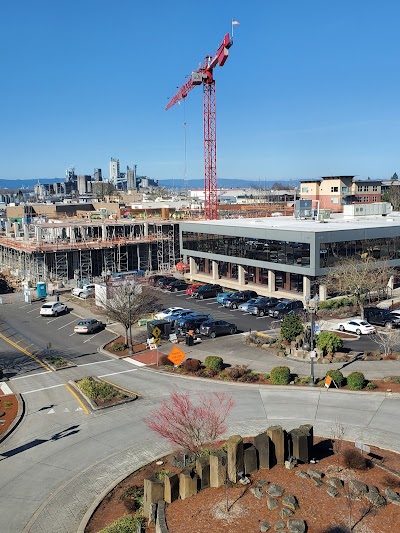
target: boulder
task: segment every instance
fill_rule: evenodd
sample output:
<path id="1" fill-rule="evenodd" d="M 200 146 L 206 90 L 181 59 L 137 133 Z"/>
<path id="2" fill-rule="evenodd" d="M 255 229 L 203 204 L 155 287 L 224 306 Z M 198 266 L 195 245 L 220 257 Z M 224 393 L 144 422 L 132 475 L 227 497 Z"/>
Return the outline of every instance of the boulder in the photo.
<path id="1" fill-rule="evenodd" d="M 322 479 L 323 474 L 319 471 L 313 468 L 309 468 L 307 471 L 308 475 L 312 478 Z"/>
<path id="2" fill-rule="evenodd" d="M 295 475 L 301 478 L 308 479 L 310 477 L 308 473 L 307 475 L 307 472 L 300 470 L 296 472 Z"/>
<path id="3" fill-rule="evenodd" d="M 371 493 L 379 493 L 379 488 L 374 485 L 369 485 L 368 488 L 368 492 Z"/>
<path id="4" fill-rule="evenodd" d="M 274 529 L 276 531 L 280 531 L 284 529 L 285 527 L 285 523 L 283 521 L 279 521 L 275 524 Z"/>
<path id="5" fill-rule="evenodd" d="M 383 496 L 376 492 L 369 492 L 363 496 L 373 505 L 376 507 L 381 507 L 385 505 L 386 505 L 386 500 Z"/>
<path id="6" fill-rule="evenodd" d="M 271 527 L 269 523 L 265 521 L 261 523 L 260 524 L 259 529 L 261 533 L 264 533 L 270 530 Z"/>
<path id="7" fill-rule="evenodd" d="M 287 527 L 290 533 L 305 533 L 306 531 L 306 523 L 304 520 L 300 519 L 292 519 L 292 518 L 287 520 Z"/>
<path id="8" fill-rule="evenodd" d="M 283 507 L 280 512 L 280 515 L 282 519 L 285 519 L 293 515 L 293 511 L 290 509 L 286 507 Z"/>
<path id="9" fill-rule="evenodd" d="M 293 511 L 294 511 L 299 508 L 299 505 L 295 496 L 291 494 L 285 494 L 282 500 L 282 505 L 286 507 L 287 507 Z"/>
<path id="10" fill-rule="evenodd" d="M 329 486 L 326 490 L 327 494 L 333 497 L 338 497 L 339 495 L 339 493 L 337 489 L 333 486 Z"/>
<path id="11" fill-rule="evenodd" d="M 256 487 L 254 487 L 250 489 L 250 491 L 257 499 L 261 499 L 263 497 L 263 493 L 260 488 Z"/>
<path id="12" fill-rule="evenodd" d="M 400 505 L 400 495 L 395 491 L 392 489 L 388 488 L 386 489 L 385 490 L 385 494 L 387 501 L 396 505 Z"/>
<path id="13" fill-rule="evenodd" d="M 348 483 L 350 491 L 357 495 L 365 494 L 369 491 L 367 485 L 359 481 L 354 479 L 350 479 Z"/>
<path id="14" fill-rule="evenodd" d="M 343 487 L 343 482 L 341 479 L 334 477 L 326 479 L 326 483 L 333 487 L 337 489 L 342 489 Z"/>
<path id="15" fill-rule="evenodd" d="M 275 484 L 271 484 L 267 490 L 268 495 L 272 496 L 273 497 L 280 497 L 284 493 L 284 489 L 281 487 Z"/>
<path id="16" fill-rule="evenodd" d="M 270 483 L 268 481 L 264 480 L 258 480 L 256 483 L 256 487 L 257 487 L 261 488 L 266 486 Z"/>
<path id="17" fill-rule="evenodd" d="M 267 500 L 267 506 L 269 510 L 273 510 L 277 508 L 279 504 L 278 500 L 277 499 L 272 497 L 268 497 Z"/>

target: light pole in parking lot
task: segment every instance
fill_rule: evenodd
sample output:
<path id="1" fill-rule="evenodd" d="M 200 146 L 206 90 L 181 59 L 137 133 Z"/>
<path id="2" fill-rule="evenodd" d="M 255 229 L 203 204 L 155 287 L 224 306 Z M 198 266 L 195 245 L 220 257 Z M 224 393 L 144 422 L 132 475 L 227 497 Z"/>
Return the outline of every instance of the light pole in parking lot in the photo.
<path id="1" fill-rule="evenodd" d="M 318 307 L 319 300 L 319 296 L 317 294 L 311 299 L 309 295 L 305 297 L 306 306 L 310 319 L 310 336 L 309 341 L 310 345 L 309 349 L 310 359 L 310 377 L 309 386 L 313 387 L 315 386 L 314 365 L 314 360 L 316 356 L 316 353 L 314 349 L 315 345 L 314 341 L 315 333 L 315 318 Z"/>

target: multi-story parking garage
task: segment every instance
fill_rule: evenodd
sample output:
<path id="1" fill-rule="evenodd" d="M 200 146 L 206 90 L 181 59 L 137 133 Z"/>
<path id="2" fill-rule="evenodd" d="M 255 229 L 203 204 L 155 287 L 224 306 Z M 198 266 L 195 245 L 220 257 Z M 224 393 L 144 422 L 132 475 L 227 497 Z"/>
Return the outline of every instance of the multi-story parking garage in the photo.
<path id="1" fill-rule="evenodd" d="M 240 288 L 254 286 L 260 294 L 271 294 L 279 292 L 290 292 L 298 297 L 313 296 L 318 290 L 321 300 L 327 298 L 324 286 L 319 284 L 319 279 L 327 273 L 329 268 L 345 257 L 363 257 L 367 254 L 377 259 L 387 260 L 391 267 L 400 267 L 400 212 L 389 216 L 363 217 L 346 219 L 341 215 L 325 221 L 303 220 L 285 217 L 188 222 L 180 222 L 181 253 L 188 258 L 190 265 L 190 275 L 194 280 L 211 281 L 219 280 L 225 287 Z"/>

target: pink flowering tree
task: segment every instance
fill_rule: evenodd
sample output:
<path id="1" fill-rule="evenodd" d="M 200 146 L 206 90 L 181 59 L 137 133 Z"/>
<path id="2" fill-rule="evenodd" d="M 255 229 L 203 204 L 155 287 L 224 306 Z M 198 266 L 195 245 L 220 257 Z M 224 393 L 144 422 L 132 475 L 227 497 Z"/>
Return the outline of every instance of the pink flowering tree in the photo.
<path id="1" fill-rule="evenodd" d="M 234 404 L 233 398 L 223 393 L 200 394 L 191 396 L 188 392 L 184 393 L 173 391 L 169 399 L 164 400 L 159 408 L 151 413 L 144 421 L 150 429 L 170 442 L 189 450 L 193 454 L 198 455 L 205 444 L 218 439 L 226 432 L 226 420 Z"/>

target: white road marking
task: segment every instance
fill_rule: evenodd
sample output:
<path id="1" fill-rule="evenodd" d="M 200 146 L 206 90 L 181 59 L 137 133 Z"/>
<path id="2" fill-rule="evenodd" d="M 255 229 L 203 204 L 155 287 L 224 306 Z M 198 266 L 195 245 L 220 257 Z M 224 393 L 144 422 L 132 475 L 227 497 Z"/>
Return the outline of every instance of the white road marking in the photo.
<path id="1" fill-rule="evenodd" d="M 59 385 L 55 385 L 38 389 L 33 390 L 29 391 L 27 391 L 21 394 L 28 394 L 38 392 L 45 390 L 51 389 L 59 387 L 63 387 L 65 385 L 63 384 L 57 384 Z"/>
<path id="2" fill-rule="evenodd" d="M 41 372 L 24 376 L 14 377 L 16 378 L 11 378 L 10 381 L 18 380 L 20 379 L 24 379 L 28 378 L 35 377 L 38 375 L 46 374 L 47 373 L 51 373 L 51 371 L 44 371 L 42 372 Z"/>
<path id="3" fill-rule="evenodd" d="M 84 341 L 84 343 L 88 342 L 94 338 L 96 336 L 94 335 L 88 339 Z"/>
<path id="4" fill-rule="evenodd" d="M 77 321 L 75 320 L 72 321 L 58 328 L 58 330 L 62 329 L 66 327 L 71 324 L 75 323 Z"/>
<path id="5" fill-rule="evenodd" d="M 72 336 L 76 334 L 74 331 L 73 333 L 68 336 Z"/>
<path id="6" fill-rule="evenodd" d="M 76 366 L 79 367 L 89 366 L 91 365 L 103 363 L 115 362 L 115 360 L 113 359 L 107 359 L 109 360 L 98 361 L 84 364 L 78 365 Z"/>
<path id="7" fill-rule="evenodd" d="M 0 388 L 2 391 L 4 395 L 8 395 L 13 394 L 12 390 L 10 388 L 5 382 L 1 382 L 0 384 Z"/>
<path id="8" fill-rule="evenodd" d="M 36 308 L 32 309 L 32 310 L 27 312 L 27 314 L 34 312 L 38 310 L 38 308 Z"/>
<path id="9" fill-rule="evenodd" d="M 32 304 L 27 304 L 23 306 L 18 307 L 21 309 L 28 307 L 32 306 L 30 305 Z"/>
<path id="10" fill-rule="evenodd" d="M 55 320 L 59 320 L 57 319 L 61 318 L 61 316 L 57 316 L 59 317 L 56 317 L 48 321 L 47 324 L 48 324 L 55 321 Z"/>
<path id="11" fill-rule="evenodd" d="M 50 409 L 47 414 L 54 414 L 55 412 L 55 410 L 54 409 Z"/>
<path id="12" fill-rule="evenodd" d="M 119 374 L 131 372 L 139 370 L 137 369 L 131 369 L 129 370 L 128 370 L 117 372 L 97 376 L 100 378 L 103 377 L 111 376 Z"/>
<path id="13" fill-rule="evenodd" d="M 218 302 L 208 302 L 207 305 L 213 305 L 218 304 Z"/>
<path id="14" fill-rule="evenodd" d="M 129 357 L 124 357 L 123 360 L 140 367 L 145 366 L 146 366 L 146 364 Z"/>

